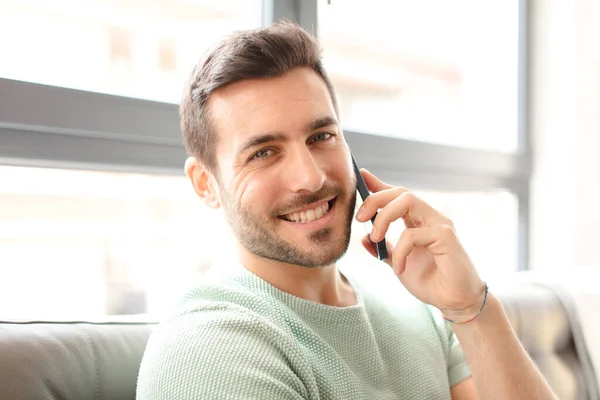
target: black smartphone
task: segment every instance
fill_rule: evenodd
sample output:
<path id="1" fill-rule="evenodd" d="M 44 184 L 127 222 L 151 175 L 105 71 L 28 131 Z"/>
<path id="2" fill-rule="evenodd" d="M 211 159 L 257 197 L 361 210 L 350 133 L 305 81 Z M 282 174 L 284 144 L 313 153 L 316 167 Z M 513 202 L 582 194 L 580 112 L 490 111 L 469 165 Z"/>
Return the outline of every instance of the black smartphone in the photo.
<path id="1" fill-rule="evenodd" d="M 357 189 L 363 201 L 363 203 L 370 194 L 370 193 L 364 180 L 360 172 L 360 168 L 359 168 L 353 155 L 351 154 L 352 159 L 355 173 L 357 180 Z M 376 243 L 376 247 L 377 253 L 379 260 L 385 260 L 388 258 L 388 254 L 385 237 L 382 240 Z M 371 218 L 371 223 L 374 223 L 377 213 Z"/>

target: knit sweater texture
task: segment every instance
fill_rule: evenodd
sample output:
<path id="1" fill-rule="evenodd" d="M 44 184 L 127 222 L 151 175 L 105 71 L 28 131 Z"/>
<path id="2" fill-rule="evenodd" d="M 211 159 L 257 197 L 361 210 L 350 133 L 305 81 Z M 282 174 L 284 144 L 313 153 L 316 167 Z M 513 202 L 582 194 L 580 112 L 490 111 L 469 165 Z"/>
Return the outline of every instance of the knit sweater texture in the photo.
<path id="1" fill-rule="evenodd" d="M 137 399 L 278 399 L 282 400 L 317 399 L 431 399 L 450 400 L 450 387 L 470 376 L 470 371 L 460 346 L 453 332 L 438 310 L 419 301 L 407 292 L 389 268 L 374 264 L 364 268 L 340 269 L 355 291 L 358 304 L 346 307 L 334 307 L 302 299 L 281 291 L 240 266 L 234 266 L 227 271 L 207 277 L 184 295 L 173 313 L 162 321 L 150 337 L 139 371 Z"/>

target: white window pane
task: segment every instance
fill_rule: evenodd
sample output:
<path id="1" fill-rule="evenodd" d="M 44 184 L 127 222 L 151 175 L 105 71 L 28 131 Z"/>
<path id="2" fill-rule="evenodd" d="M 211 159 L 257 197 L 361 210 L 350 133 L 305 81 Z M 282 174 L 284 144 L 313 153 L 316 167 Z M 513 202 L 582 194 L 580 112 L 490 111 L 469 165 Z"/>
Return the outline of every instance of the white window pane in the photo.
<path id="1" fill-rule="evenodd" d="M 0 77 L 85 90 L 174 103 L 179 102 L 183 88 L 192 68 L 206 49 L 219 38 L 236 29 L 254 28 L 261 25 L 262 0 L 161 0 L 151 1 L 129 0 L 0 0 L 0 47 L 3 51 L 0 66 Z"/>
<path id="2" fill-rule="evenodd" d="M 177 299 L 184 287 L 199 277 L 209 265 L 231 252 L 227 240 L 229 234 L 220 214 L 206 207 L 199 201 L 188 180 L 184 178 L 117 173 L 6 167 L 0 167 L 0 286 L 0 318 L 89 318 L 109 314 L 162 313 Z"/>
<path id="3" fill-rule="evenodd" d="M 500 0 L 483 2 L 475 0 L 375 0 L 367 2 L 361 0 L 319 1 L 319 34 L 324 48 L 325 64 L 339 95 L 342 122 L 346 129 L 464 147 L 511 151 L 517 148 L 518 0 Z"/>
<path id="4" fill-rule="evenodd" d="M 415 194 L 432 206 L 452 219 L 455 225 L 458 236 L 482 278 L 490 282 L 504 278 L 518 269 L 518 205 L 517 198 L 513 193 L 504 191 L 486 192 L 461 192 L 439 191 L 413 190 Z M 362 261 L 366 260 L 366 253 L 359 241 L 366 233 L 365 225 L 354 221 L 351 246 L 347 257 L 350 261 L 354 257 Z M 401 233 L 404 229 L 403 221 L 396 221 L 391 226 L 386 238 L 394 243 L 399 239 Z"/>

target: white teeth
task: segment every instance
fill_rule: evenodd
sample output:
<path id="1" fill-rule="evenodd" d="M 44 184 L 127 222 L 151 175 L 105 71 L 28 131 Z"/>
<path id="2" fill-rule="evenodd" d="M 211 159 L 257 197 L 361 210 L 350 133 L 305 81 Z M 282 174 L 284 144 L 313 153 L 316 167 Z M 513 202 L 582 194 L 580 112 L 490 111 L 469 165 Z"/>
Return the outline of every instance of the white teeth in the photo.
<path id="1" fill-rule="evenodd" d="M 321 218 L 329 212 L 329 206 L 328 202 L 323 203 L 323 204 L 312 209 L 300 212 L 296 212 L 289 214 L 285 215 L 284 218 L 293 222 L 298 222 L 302 223 L 311 222 L 317 220 Z"/>
<path id="2" fill-rule="evenodd" d="M 315 219 L 319 219 L 320 218 L 324 215 L 323 208 L 321 207 L 317 207 L 315 210 Z"/>

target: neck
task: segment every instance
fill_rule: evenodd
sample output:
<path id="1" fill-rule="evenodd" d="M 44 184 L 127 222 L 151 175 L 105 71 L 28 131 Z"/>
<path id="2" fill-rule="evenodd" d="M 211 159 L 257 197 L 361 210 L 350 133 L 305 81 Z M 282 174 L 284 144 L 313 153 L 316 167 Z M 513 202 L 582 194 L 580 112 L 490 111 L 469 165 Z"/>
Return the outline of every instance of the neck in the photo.
<path id="1" fill-rule="evenodd" d="M 251 272 L 280 290 L 303 299 L 331 306 L 344 307 L 355 305 L 357 301 L 355 293 L 350 284 L 341 273 L 335 264 L 321 268 L 310 268 L 262 258 L 250 253 L 246 249 L 241 249 L 239 258 L 243 266 Z"/>

